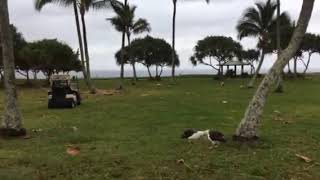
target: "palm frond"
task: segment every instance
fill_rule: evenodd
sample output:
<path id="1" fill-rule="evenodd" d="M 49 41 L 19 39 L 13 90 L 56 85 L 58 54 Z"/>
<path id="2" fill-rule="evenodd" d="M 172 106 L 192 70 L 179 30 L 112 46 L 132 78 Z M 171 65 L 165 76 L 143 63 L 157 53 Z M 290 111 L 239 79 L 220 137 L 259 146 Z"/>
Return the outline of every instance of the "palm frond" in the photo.
<path id="1" fill-rule="evenodd" d="M 238 32 L 238 37 L 240 40 L 244 38 L 245 37 L 251 36 L 252 37 L 256 37 L 260 36 L 260 34 L 261 30 L 259 26 L 253 22 L 249 20 L 240 20 L 236 28 Z"/>
<path id="2" fill-rule="evenodd" d="M 50 4 L 56 4 L 62 6 L 66 6 L 64 7 L 71 5 L 72 5 L 72 4 L 74 0 L 35 0 L 34 2 L 34 6 L 36 10 L 41 11 L 41 10 L 45 5 Z"/>
<path id="3" fill-rule="evenodd" d="M 88 7 L 96 10 L 103 9 L 107 9 L 112 8 L 112 5 L 110 4 L 115 3 L 119 3 L 119 1 L 115 0 L 90 0 L 93 1 L 89 4 L 92 4 Z"/>
<path id="4" fill-rule="evenodd" d="M 117 17 L 109 18 L 106 20 L 110 21 L 111 25 L 114 26 L 117 31 L 121 32 L 125 31 L 126 28 L 124 24 L 120 18 L 116 16 Z"/>
<path id="5" fill-rule="evenodd" d="M 137 34 L 145 32 L 149 32 L 151 31 L 151 27 L 149 23 L 148 23 L 146 19 L 141 19 L 141 18 L 137 20 L 133 25 L 132 30 L 134 34 Z"/>
<path id="6" fill-rule="evenodd" d="M 247 9 L 246 10 L 244 14 L 243 13 L 243 17 L 242 19 L 246 21 L 250 20 L 251 21 L 255 22 L 255 24 L 259 24 L 257 25 L 262 26 L 263 22 L 260 20 L 262 19 L 260 15 L 259 11 L 256 11 L 258 10 L 252 7 L 251 7 Z"/>

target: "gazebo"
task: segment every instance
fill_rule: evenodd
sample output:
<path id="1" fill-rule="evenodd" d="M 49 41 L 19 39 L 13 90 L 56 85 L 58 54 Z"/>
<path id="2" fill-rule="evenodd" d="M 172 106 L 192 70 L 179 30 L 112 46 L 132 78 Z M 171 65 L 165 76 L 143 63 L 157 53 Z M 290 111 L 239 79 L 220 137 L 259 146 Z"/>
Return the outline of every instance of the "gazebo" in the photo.
<path id="1" fill-rule="evenodd" d="M 233 67 L 234 67 L 234 76 L 238 75 L 237 74 L 237 67 L 239 67 L 240 65 L 241 69 L 241 74 L 245 73 L 244 72 L 244 68 L 245 66 L 249 66 L 252 67 L 252 65 L 251 64 L 247 62 L 237 61 L 230 61 L 226 62 L 222 64 L 218 65 L 222 71 L 222 73 L 225 66 L 227 67 L 227 72 L 231 71 L 230 70 L 230 66 Z"/>

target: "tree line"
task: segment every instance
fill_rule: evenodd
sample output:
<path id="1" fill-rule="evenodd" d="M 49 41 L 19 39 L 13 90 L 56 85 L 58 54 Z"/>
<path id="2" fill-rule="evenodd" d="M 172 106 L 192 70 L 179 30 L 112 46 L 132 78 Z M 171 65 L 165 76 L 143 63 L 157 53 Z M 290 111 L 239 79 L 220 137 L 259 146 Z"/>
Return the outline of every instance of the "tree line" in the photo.
<path id="1" fill-rule="evenodd" d="M 255 49 L 248 50 L 244 50 L 240 43 L 234 40 L 230 37 L 216 36 L 210 36 L 198 41 L 194 49 L 194 54 L 190 59 L 194 65 L 201 64 L 209 66 L 216 70 L 220 75 L 221 69 L 212 63 L 216 61 L 220 65 L 226 62 L 231 61 L 235 58 L 240 61 L 243 61 L 249 63 L 253 66 L 254 61 L 258 62 L 258 65 L 255 69 L 254 75 L 248 85 L 249 88 L 253 87 L 259 74 L 267 54 L 277 54 L 279 49 L 278 44 L 278 33 L 277 25 L 279 25 L 281 41 L 280 42 L 280 49 L 287 47 L 293 35 L 296 25 L 291 19 L 287 12 L 282 12 L 279 16 L 275 16 L 277 10 L 278 4 L 272 0 L 268 0 L 265 2 L 257 2 L 254 6 L 247 8 L 238 22 L 236 29 L 238 33 L 238 39 L 241 40 L 244 38 L 249 37 L 257 38 L 258 42 Z M 303 38 L 298 50 L 292 59 L 294 66 L 292 69 L 290 65 L 290 60 L 287 64 L 288 74 L 293 74 L 295 77 L 299 75 L 297 68 L 299 60 L 304 67 L 304 70 L 299 74 L 305 74 L 309 68 L 310 62 L 313 55 L 320 54 L 320 36 L 312 33 L 306 33 Z M 249 55 L 245 58 L 244 54 Z"/>
<path id="2" fill-rule="evenodd" d="M 24 38 L 22 34 L 17 29 L 14 25 L 9 25 L 12 33 L 14 50 L 15 68 L 16 72 L 25 77 L 29 81 L 32 73 L 34 79 L 37 79 L 38 72 L 41 72 L 48 80 L 52 74 L 65 73 L 69 73 L 70 71 L 74 71 L 78 72 L 81 71 L 81 65 L 80 61 L 78 57 L 78 52 L 74 52 L 71 47 L 64 43 L 60 42 L 56 39 L 46 39 L 38 41 L 32 42 L 27 42 Z M 2 80 L 4 78 L 3 74 L 2 51 L 1 49 L 0 64 L 0 74 Z"/>
<path id="3" fill-rule="evenodd" d="M 171 48 L 172 50 L 171 45 L 163 39 L 158 38 L 154 38 L 150 36 L 146 36 L 145 38 L 139 38 L 134 40 L 130 45 L 125 47 L 117 52 L 115 56 L 116 58 L 117 64 L 128 64 L 139 63 L 146 67 L 150 79 L 160 80 L 163 70 L 165 66 L 172 66 Z M 180 62 L 177 53 L 175 53 L 175 65 L 179 66 Z M 150 68 L 154 66 L 155 68 L 155 75 L 152 75 Z"/>

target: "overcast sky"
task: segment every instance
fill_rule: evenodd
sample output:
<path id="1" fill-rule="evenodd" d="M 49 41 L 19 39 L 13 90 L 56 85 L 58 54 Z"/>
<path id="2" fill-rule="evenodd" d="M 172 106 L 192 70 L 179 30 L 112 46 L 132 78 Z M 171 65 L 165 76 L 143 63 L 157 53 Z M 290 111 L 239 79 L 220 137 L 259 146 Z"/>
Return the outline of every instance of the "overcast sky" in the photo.
<path id="1" fill-rule="evenodd" d="M 239 18 L 245 9 L 254 4 L 255 0 L 214 0 L 208 5 L 202 0 L 178 0 L 177 17 L 177 27 L 176 44 L 181 63 L 180 69 L 192 69 L 193 67 L 189 61 L 193 48 L 198 40 L 210 35 L 219 35 L 230 36 L 236 39 L 236 33 L 235 26 Z M 46 38 L 56 38 L 70 45 L 75 51 L 78 47 L 75 23 L 72 7 L 68 8 L 51 5 L 45 6 L 41 12 L 37 12 L 34 8 L 34 0 L 9 0 L 9 5 L 11 22 L 15 25 L 28 41 L 40 40 Z M 91 65 L 92 69 L 99 70 L 117 70 L 119 69 L 115 63 L 114 54 L 121 47 L 121 34 L 113 29 L 113 28 L 105 19 L 113 16 L 113 12 L 109 9 L 91 12 L 86 17 Z M 128 1 L 137 6 L 137 17 L 145 18 L 150 22 L 152 29 L 150 35 L 163 38 L 171 43 L 172 4 L 172 0 L 130 0 Z M 286 11 L 291 15 L 292 19 L 297 20 L 301 6 L 303 0 L 282 0 L 282 9 Z M 308 31 L 315 33 L 320 33 L 320 26 L 319 22 L 320 16 L 320 2 L 316 0 L 315 9 Z M 256 45 L 256 40 L 252 39 L 245 39 L 240 42 L 246 48 L 254 48 Z M 319 56 L 315 56 L 312 61 L 311 68 L 320 68 Z M 264 67 L 266 70 L 272 63 L 272 57 L 268 57 Z M 196 69 L 206 68 L 201 66 Z"/>

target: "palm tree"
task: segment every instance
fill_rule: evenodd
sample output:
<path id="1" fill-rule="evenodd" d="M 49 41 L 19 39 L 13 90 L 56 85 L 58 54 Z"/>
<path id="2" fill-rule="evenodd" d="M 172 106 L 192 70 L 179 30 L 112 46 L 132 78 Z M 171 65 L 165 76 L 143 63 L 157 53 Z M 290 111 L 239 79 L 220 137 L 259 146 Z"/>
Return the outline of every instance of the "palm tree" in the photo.
<path id="1" fill-rule="evenodd" d="M 90 8 L 98 9 L 102 8 L 106 8 L 108 7 L 110 2 L 115 0 L 104 1 L 86 0 L 35 0 L 35 8 L 40 11 L 46 4 L 52 3 L 67 7 L 72 5 L 73 7 L 75 18 L 78 38 L 79 44 L 81 63 L 82 61 L 84 79 L 85 79 L 88 87 L 93 94 L 95 91 L 95 89 L 91 81 L 90 64 L 90 59 L 87 40 L 87 36 L 85 18 L 85 14 L 89 9 Z M 82 37 L 79 19 L 78 7 L 79 8 L 82 25 L 83 37 Z"/>
<path id="2" fill-rule="evenodd" d="M 0 130 L 0 135 L 9 136 L 18 136 L 25 135 L 26 131 L 22 126 L 22 118 L 18 107 L 16 87 L 15 84 L 15 69 L 13 44 L 12 33 L 9 23 L 8 3 L 7 0 L 3 0 L 0 4 L 0 36 L 2 48 L 2 57 L 4 72 L 5 97 L 4 112 L 2 126 Z"/>
<path id="3" fill-rule="evenodd" d="M 139 34 L 145 32 L 150 32 L 151 30 L 150 24 L 148 23 L 146 19 L 143 19 L 139 18 L 139 19 L 135 21 L 133 18 L 132 21 L 128 27 L 126 32 L 127 36 L 128 44 L 129 48 L 131 44 L 131 38 L 130 40 L 131 34 Z M 134 81 L 137 81 L 137 72 L 136 74 L 135 63 L 137 63 L 133 60 L 131 63 L 133 68 L 134 77 Z M 132 11 L 133 15 L 132 17 L 134 17 L 134 11 Z M 133 6 L 132 10 L 136 9 Z"/>
<path id="4" fill-rule="evenodd" d="M 247 108 L 245 114 L 236 131 L 234 138 L 236 140 L 252 140 L 257 139 L 258 135 L 258 128 L 260 124 L 264 106 L 269 93 L 272 86 L 276 81 L 278 76 L 282 73 L 283 69 L 290 60 L 296 53 L 299 48 L 307 29 L 312 13 L 314 5 L 314 0 L 303 0 L 303 3 L 298 22 L 288 47 L 284 50 L 282 52 L 277 60 L 272 67 L 269 72 L 264 78 L 257 90 Z"/>
<path id="5" fill-rule="evenodd" d="M 108 19 L 115 28 L 116 30 L 120 32 L 124 32 L 127 37 L 128 45 L 130 48 L 131 40 L 131 35 L 134 34 L 139 34 L 145 32 L 150 32 L 151 30 L 150 24 L 148 23 L 146 19 L 142 19 L 140 18 L 136 20 L 135 19 L 135 14 L 136 6 L 131 6 L 125 3 L 126 4 L 120 3 L 113 3 L 112 6 L 116 14 L 116 16 Z M 135 82 L 137 80 L 137 76 L 136 72 L 135 65 L 136 62 L 132 61 L 131 64 L 133 68 L 133 77 Z M 123 49 L 125 45 L 125 41 L 123 39 L 122 41 L 122 49 Z M 123 63 L 120 64 L 123 65 Z"/>
<path id="6" fill-rule="evenodd" d="M 174 81 L 175 75 L 175 62 L 174 64 L 175 60 L 175 35 L 176 29 L 175 31 L 176 27 L 176 12 L 177 4 L 177 0 L 173 0 L 173 14 L 172 29 L 172 53 L 171 51 L 172 59 L 172 78 Z"/>
<path id="7" fill-rule="evenodd" d="M 252 88 L 257 77 L 259 73 L 265 57 L 267 53 L 266 47 L 269 41 L 270 37 L 270 33 L 274 32 L 273 25 L 277 20 L 275 13 L 277 8 L 277 4 L 270 0 L 266 2 L 259 2 L 255 4 L 255 7 L 251 7 L 246 10 L 242 17 L 239 21 L 236 28 L 238 32 L 238 37 L 240 40 L 246 37 L 256 37 L 259 39 L 258 46 L 261 51 L 261 57 L 255 74 L 248 85 L 249 88 Z M 283 18 L 287 18 L 290 19 L 286 13 L 282 13 Z"/>
<path id="8" fill-rule="evenodd" d="M 176 27 L 176 21 L 177 5 L 177 0 L 172 0 L 173 4 L 173 15 L 172 19 L 173 17 L 172 26 L 172 78 L 174 81 L 175 75 L 175 65 L 176 67 L 175 61 L 176 55 L 175 57 L 176 52 L 175 47 L 175 43 Z M 204 0 L 208 3 L 211 1 L 209 0 Z"/>
<path id="9" fill-rule="evenodd" d="M 281 33 L 280 35 L 281 31 L 280 29 L 281 24 L 280 23 L 281 19 L 280 21 L 281 7 L 280 0 L 277 0 L 277 21 L 276 25 L 277 41 L 277 57 L 279 58 L 281 51 L 282 47 L 281 49 Z M 277 86 L 275 92 L 282 93 L 283 91 L 283 80 L 282 73 L 279 77 L 277 84 Z"/>

